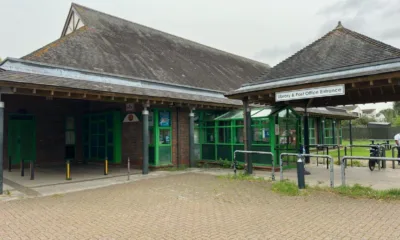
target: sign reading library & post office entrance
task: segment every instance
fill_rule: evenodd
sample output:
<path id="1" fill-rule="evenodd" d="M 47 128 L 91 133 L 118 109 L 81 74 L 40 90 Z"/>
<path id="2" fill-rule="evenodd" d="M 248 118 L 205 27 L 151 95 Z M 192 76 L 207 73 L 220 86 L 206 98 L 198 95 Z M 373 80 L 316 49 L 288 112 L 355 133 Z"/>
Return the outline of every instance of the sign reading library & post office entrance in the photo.
<path id="1" fill-rule="evenodd" d="M 277 102 L 282 101 L 286 101 L 302 99 L 306 99 L 322 97 L 333 96 L 345 95 L 345 87 L 342 83 L 342 85 L 336 85 L 320 87 L 310 88 L 290 91 L 278 92 L 275 95 L 275 101 Z"/>

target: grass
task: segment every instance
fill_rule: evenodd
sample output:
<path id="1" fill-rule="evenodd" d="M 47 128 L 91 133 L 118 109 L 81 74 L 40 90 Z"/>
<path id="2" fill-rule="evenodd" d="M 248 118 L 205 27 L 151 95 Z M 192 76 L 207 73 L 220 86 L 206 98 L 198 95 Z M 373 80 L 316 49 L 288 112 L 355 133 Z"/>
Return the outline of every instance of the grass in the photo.
<path id="1" fill-rule="evenodd" d="M 388 200 L 400 200 L 400 189 L 378 190 L 372 189 L 371 187 L 363 186 L 359 184 L 356 184 L 352 186 L 341 186 L 333 189 L 327 188 L 323 190 L 331 192 L 344 196 L 346 196 L 354 198 L 367 198 L 371 199 Z"/>
<path id="2" fill-rule="evenodd" d="M 305 190 L 299 190 L 297 184 L 292 181 L 282 181 L 273 183 L 272 187 L 272 191 L 283 195 L 290 196 L 295 196 L 306 195 L 313 192 L 328 192 L 336 194 L 353 198 L 364 198 L 382 200 L 400 200 L 400 189 L 378 190 L 373 189 L 367 186 L 363 186 L 359 184 L 356 184 L 352 186 L 342 186 L 334 188 L 325 187 L 317 186 L 313 187 L 307 186 Z"/>
<path id="3" fill-rule="evenodd" d="M 367 157 L 370 155 L 369 150 L 369 148 L 363 147 L 356 147 L 352 148 L 351 152 L 349 147 L 347 150 L 347 155 L 356 156 L 363 156 Z M 336 149 L 329 149 L 329 155 L 333 157 L 335 161 L 335 164 L 338 160 L 339 162 L 338 154 L 338 150 Z M 371 143 L 370 141 L 366 140 L 354 140 L 352 145 L 370 145 Z M 353 166 L 367 166 L 367 161 L 363 160 L 357 162 L 353 160 Z M 342 146 L 346 146 L 351 144 L 348 140 L 343 140 Z M 340 155 L 341 157 L 345 156 L 344 147 L 340 149 Z M 386 156 L 391 157 L 392 155 L 392 150 L 386 150 Z M 325 154 L 320 151 L 319 150 L 319 154 Z M 348 165 L 350 165 L 350 160 L 348 160 Z M 316 153 L 315 151 L 312 153 Z"/>
<path id="4" fill-rule="evenodd" d="M 232 174 L 216 176 L 220 179 L 236 180 L 249 181 L 267 181 L 262 177 L 256 177 L 252 175 L 250 175 L 242 172 L 237 174 L 236 175 Z"/>
<path id="5" fill-rule="evenodd" d="M 281 181 L 273 183 L 272 187 L 272 191 L 283 195 L 290 196 L 294 196 L 305 195 L 308 193 L 307 190 L 299 190 L 297 185 L 295 182 L 286 180 L 287 181 Z"/>

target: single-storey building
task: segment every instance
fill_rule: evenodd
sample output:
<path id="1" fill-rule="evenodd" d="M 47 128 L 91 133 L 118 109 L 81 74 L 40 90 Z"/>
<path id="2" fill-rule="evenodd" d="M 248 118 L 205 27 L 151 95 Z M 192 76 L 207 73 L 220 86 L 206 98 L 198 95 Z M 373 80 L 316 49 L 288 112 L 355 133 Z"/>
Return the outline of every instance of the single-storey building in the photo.
<path id="1" fill-rule="evenodd" d="M 269 65 L 206 46 L 85 7 L 73 3 L 60 38 L 49 44 L 19 59 L 7 58 L 0 65 L 0 80 L 1 100 L 4 104 L 4 168 L 9 164 L 17 165 L 34 161 L 39 165 L 52 164 L 63 164 L 67 159 L 74 163 L 103 162 L 106 158 L 112 164 L 125 164 L 129 157 L 134 166 L 142 168 L 145 174 L 149 167 L 176 165 L 194 165 L 196 160 L 215 160 L 222 158 L 231 160 L 233 151 L 243 148 L 243 116 L 241 99 L 229 99 L 223 95 L 270 71 Z M 298 138 L 292 150 L 297 151 L 301 138 L 301 116 L 305 113 L 303 108 L 291 109 L 294 119 L 293 126 L 286 125 L 281 133 L 282 140 L 277 141 L 269 132 L 275 122 L 273 106 L 255 104 L 251 106 L 254 114 L 252 125 L 255 146 L 260 150 L 269 150 L 272 143 L 289 144 L 289 131 L 292 140 Z M 314 143 L 340 143 L 340 120 L 355 118 L 350 114 L 326 108 L 307 109 L 313 118 L 310 131 Z M 278 109 L 289 109 L 286 105 Z"/>

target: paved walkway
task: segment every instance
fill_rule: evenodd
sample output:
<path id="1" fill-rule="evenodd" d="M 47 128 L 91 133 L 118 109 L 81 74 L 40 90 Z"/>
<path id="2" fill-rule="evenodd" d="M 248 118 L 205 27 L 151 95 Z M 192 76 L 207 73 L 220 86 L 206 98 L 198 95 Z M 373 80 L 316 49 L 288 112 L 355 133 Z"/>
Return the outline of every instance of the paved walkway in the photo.
<path id="1" fill-rule="evenodd" d="M 304 197 L 289 197 L 281 196 L 270 191 L 270 183 L 263 182 L 232 181 L 220 179 L 208 174 L 196 173 L 175 174 L 97 189 L 59 195 L 4 202 L 0 202 L 0 239 L 171 239 L 400 239 L 400 202 L 389 202 L 360 199 L 353 199 L 322 193 Z"/>

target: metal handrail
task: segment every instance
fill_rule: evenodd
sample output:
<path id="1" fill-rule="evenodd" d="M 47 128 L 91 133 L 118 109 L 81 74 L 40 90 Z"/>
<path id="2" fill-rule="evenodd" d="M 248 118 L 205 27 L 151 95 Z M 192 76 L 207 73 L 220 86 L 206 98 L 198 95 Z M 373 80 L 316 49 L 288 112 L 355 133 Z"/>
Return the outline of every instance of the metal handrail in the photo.
<path id="1" fill-rule="evenodd" d="M 342 145 L 338 144 L 313 144 L 311 145 L 307 145 L 310 147 L 316 147 L 317 149 L 317 155 L 318 153 L 318 147 L 322 147 L 327 149 L 327 155 L 329 155 L 329 147 L 337 147 L 338 153 L 338 158 L 339 160 L 341 156 L 340 152 Z M 329 169 L 329 165 L 327 161 L 327 169 Z M 318 165 L 318 157 L 317 159 L 317 167 Z"/>
<path id="2" fill-rule="evenodd" d="M 341 174 L 342 186 L 345 186 L 346 183 L 345 178 L 345 166 L 344 168 L 345 162 L 343 162 L 347 159 L 365 160 L 374 160 L 391 161 L 396 161 L 400 160 L 400 158 L 379 157 L 372 157 L 354 156 L 344 156 L 341 160 Z"/>
<path id="3" fill-rule="evenodd" d="M 299 154 L 287 153 L 283 153 L 281 154 L 280 155 L 280 181 L 283 181 L 283 156 L 297 156 L 298 158 L 311 157 L 317 157 L 326 158 L 330 160 L 330 187 L 333 188 L 334 186 L 334 162 L 332 157 L 328 155 L 324 155 L 308 154 Z"/>
<path id="4" fill-rule="evenodd" d="M 400 149 L 400 146 L 394 145 L 392 147 L 391 145 L 392 151 L 392 156 L 394 159 L 395 154 L 394 156 L 394 150 L 396 149 Z M 392 161 L 392 168 L 395 169 L 395 161 Z"/>
<path id="5" fill-rule="evenodd" d="M 344 153 L 346 157 L 347 153 L 347 147 L 349 147 L 351 151 L 351 155 L 352 153 L 352 148 L 355 147 L 365 147 L 369 148 L 373 147 L 377 147 L 384 150 L 385 153 L 386 151 L 386 150 L 384 146 L 383 146 L 384 144 L 372 144 L 368 145 L 348 145 L 344 146 Z M 353 166 L 353 162 L 352 160 L 354 159 L 350 159 L 350 164 L 352 168 Z M 347 168 L 347 161 L 345 167 Z M 339 158 L 340 160 L 340 155 Z"/>
<path id="6" fill-rule="evenodd" d="M 272 177 L 271 175 L 272 181 L 275 181 L 275 169 L 274 158 L 274 154 L 272 152 L 256 151 L 239 150 L 235 150 L 234 153 L 234 173 L 236 176 L 237 167 L 236 169 L 237 164 L 236 157 L 236 153 L 244 153 L 257 154 L 268 155 L 272 156 Z"/>

